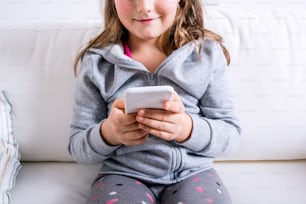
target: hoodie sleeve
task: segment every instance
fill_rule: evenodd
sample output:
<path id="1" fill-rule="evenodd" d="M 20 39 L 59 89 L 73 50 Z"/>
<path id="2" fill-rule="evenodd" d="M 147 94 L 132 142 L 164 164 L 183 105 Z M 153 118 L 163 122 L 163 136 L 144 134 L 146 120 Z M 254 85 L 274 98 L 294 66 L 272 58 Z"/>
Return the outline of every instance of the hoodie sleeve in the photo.
<path id="1" fill-rule="evenodd" d="M 98 56 L 87 54 L 83 58 L 81 64 L 81 68 L 76 81 L 73 104 L 73 110 L 68 149 L 70 154 L 75 161 L 82 163 L 98 163 L 103 161 L 112 155 L 112 153 L 119 147 L 108 145 L 102 138 L 100 131 L 101 124 L 107 116 L 107 106 L 103 98 L 100 93 L 99 88 L 96 84 L 93 74 L 93 70 L 95 66 L 98 66 Z"/>
<path id="2" fill-rule="evenodd" d="M 233 102 L 232 103 L 227 76 L 227 65 L 223 51 L 221 47 L 218 43 L 214 43 L 211 54 L 212 65 L 212 69 L 209 84 L 204 94 L 199 102 L 199 107 L 202 114 L 191 114 L 193 122 L 193 129 L 190 139 L 180 144 L 191 150 L 193 152 L 209 157 L 215 157 L 230 153 L 236 149 L 240 143 L 241 131 L 237 117 L 235 116 Z"/>

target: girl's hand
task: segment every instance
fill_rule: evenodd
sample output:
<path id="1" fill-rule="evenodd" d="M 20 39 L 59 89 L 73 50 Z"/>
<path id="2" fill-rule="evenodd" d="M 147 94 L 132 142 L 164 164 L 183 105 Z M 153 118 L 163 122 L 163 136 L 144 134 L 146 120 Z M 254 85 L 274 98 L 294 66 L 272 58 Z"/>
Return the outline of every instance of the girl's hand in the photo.
<path id="1" fill-rule="evenodd" d="M 137 126 L 147 133 L 151 134 L 155 136 L 168 141 L 175 140 L 178 142 L 183 142 L 189 139 L 192 129 L 192 120 L 190 116 L 185 113 L 185 109 L 183 104 L 180 99 L 177 93 L 175 92 L 173 97 L 171 101 L 166 101 L 164 104 L 164 110 L 148 109 L 142 109 L 138 110 L 136 117 L 136 121 L 140 124 Z"/>
<path id="2" fill-rule="evenodd" d="M 113 145 L 117 145 L 121 144 L 126 145 L 135 145 L 144 143 L 147 137 L 148 133 L 144 130 L 139 128 L 138 122 L 136 120 L 136 114 L 124 114 L 124 99 L 118 99 L 114 101 L 110 114 L 107 119 L 103 122 L 100 129 L 102 137 L 108 144 Z"/>

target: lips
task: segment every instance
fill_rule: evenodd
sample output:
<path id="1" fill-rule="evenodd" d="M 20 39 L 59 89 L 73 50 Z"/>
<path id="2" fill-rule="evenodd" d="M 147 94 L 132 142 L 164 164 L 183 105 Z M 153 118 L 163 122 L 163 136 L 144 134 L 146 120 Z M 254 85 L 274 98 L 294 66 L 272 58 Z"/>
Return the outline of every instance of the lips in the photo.
<path id="1" fill-rule="evenodd" d="M 153 19 L 142 19 L 140 20 L 136 20 L 139 22 L 144 23 L 148 23 L 153 21 Z"/>
<path id="2" fill-rule="evenodd" d="M 146 23 L 151 22 L 159 18 L 160 17 L 153 17 L 151 18 L 135 18 L 135 21 L 142 22 L 142 23 Z"/>

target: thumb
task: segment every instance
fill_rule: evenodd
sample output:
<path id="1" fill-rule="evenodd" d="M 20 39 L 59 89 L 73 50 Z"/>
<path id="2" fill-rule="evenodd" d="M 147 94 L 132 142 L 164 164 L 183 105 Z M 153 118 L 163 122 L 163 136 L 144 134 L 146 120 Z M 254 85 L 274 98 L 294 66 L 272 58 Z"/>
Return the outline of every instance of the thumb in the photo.
<path id="1" fill-rule="evenodd" d="M 125 108 L 125 103 L 123 98 L 118 98 L 120 99 L 117 99 L 114 101 L 112 107 L 113 105 L 113 108 L 121 109 L 124 110 Z"/>
<path id="2" fill-rule="evenodd" d="M 171 99 L 172 100 L 166 101 L 165 100 L 164 107 L 165 110 L 177 113 L 184 112 L 185 110 L 184 111 L 184 106 L 182 102 L 181 101 L 180 96 L 174 91 L 173 95 Z"/>

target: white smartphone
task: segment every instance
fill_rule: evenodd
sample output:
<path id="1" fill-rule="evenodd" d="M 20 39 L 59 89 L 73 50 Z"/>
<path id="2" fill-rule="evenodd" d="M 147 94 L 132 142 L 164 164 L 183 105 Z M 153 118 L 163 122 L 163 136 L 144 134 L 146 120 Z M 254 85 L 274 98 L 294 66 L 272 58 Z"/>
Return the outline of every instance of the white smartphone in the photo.
<path id="1" fill-rule="evenodd" d="M 128 88 L 125 92 L 124 96 L 125 100 L 125 112 L 126 114 L 131 113 L 136 113 L 138 109 L 142 108 L 163 109 L 163 105 L 166 99 L 167 100 L 171 100 L 172 95 L 174 90 L 171 86 L 166 85 L 164 86 L 154 86 L 136 87 Z"/>

